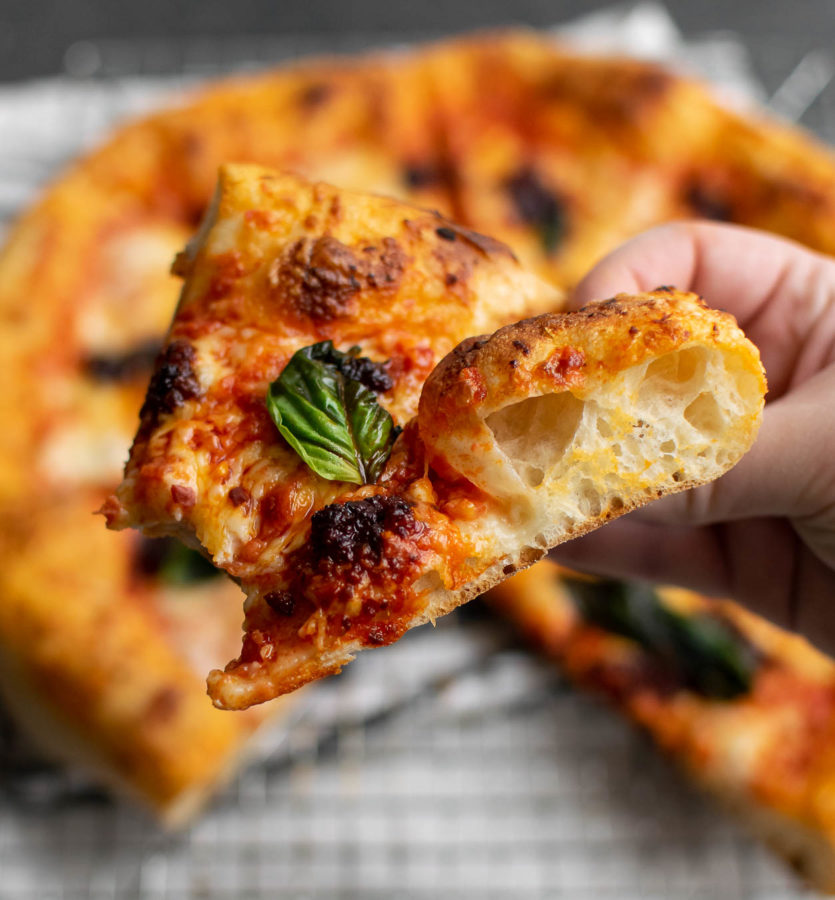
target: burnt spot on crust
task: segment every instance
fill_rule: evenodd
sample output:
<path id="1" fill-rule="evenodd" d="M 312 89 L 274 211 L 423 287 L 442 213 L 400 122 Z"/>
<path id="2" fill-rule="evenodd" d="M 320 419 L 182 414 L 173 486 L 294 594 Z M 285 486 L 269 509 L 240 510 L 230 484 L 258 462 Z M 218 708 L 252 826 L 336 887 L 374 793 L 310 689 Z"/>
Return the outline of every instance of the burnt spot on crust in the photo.
<path id="1" fill-rule="evenodd" d="M 316 239 L 304 238 L 297 241 L 271 265 L 268 277 L 269 284 L 295 307 L 299 313 L 315 321 L 328 321 L 348 315 L 353 311 L 356 295 L 365 290 L 395 291 L 406 267 L 407 257 L 395 238 L 386 237 L 379 244 L 363 246 L 359 249 L 352 248 L 328 235 Z"/>
<path id="2" fill-rule="evenodd" d="M 456 240 L 456 235 L 455 231 L 451 228 L 443 226 L 436 228 L 436 235 L 440 238 L 444 240 L 452 242 Z"/>
<path id="3" fill-rule="evenodd" d="M 143 424 L 154 428 L 162 414 L 171 414 L 188 400 L 198 397 L 202 393 L 194 368 L 196 357 L 195 348 L 186 340 L 175 340 L 165 348 L 158 358 L 156 368 L 150 382 L 147 394 L 140 413 Z"/>
<path id="4" fill-rule="evenodd" d="M 114 353 L 90 353 L 82 358 L 82 367 L 85 374 L 93 380 L 103 383 L 123 383 L 145 375 L 151 370 L 159 353 L 162 342 L 162 338 L 153 338 L 144 341 L 125 351 Z"/>
<path id="5" fill-rule="evenodd" d="M 422 528 L 414 516 L 412 504 L 397 497 L 383 496 L 373 496 L 361 500 L 332 504 L 316 512 L 311 519 L 310 549 L 313 563 L 327 562 L 350 565 L 374 565 L 379 562 L 382 554 L 384 533 L 388 532 L 404 538 L 416 533 Z"/>
<path id="6" fill-rule="evenodd" d="M 451 354 L 455 361 L 455 369 L 460 370 L 468 367 L 472 365 L 475 357 L 480 349 L 486 345 L 489 341 L 488 337 L 480 336 L 482 337 L 475 337 L 467 338 L 454 348 Z"/>
<path id="7" fill-rule="evenodd" d="M 537 232 L 543 251 L 549 255 L 555 251 L 565 235 L 566 227 L 566 215 L 565 206 L 560 197 L 546 186 L 535 171 L 526 166 L 504 182 L 504 187 L 511 199 L 516 215 L 520 221 L 534 228 Z"/>
<path id="8" fill-rule="evenodd" d="M 529 345 L 523 341 L 518 339 L 512 339 L 512 345 L 524 355 L 527 356 L 529 355 L 531 351 Z"/>

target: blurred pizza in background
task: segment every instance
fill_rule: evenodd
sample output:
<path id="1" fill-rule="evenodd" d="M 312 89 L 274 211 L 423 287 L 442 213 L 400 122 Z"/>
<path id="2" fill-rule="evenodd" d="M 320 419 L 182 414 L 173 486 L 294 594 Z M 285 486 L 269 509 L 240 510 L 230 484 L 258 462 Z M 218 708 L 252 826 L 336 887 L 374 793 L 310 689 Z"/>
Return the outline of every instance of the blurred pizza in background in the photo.
<path id="1" fill-rule="evenodd" d="M 239 638 L 241 593 L 197 556 L 176 544 L 108 532 L 93 512 L 119 480 L 153 360 L 175 307 L 179 282 L 169 274 L 170 263 L 199 225 L 222 162 L 256 162 L 346 187 L 390 195 L 432 208 L 510 244 L 523 263 L 562 288 L 569 288 L 604 254 L 643 229 L 675 218 L 702 217 L 766 228 L 826 253 L 835 253 L 835 156 L 808 136 L 771 121 L 741 117 L 721 107 L 704 88 L 649 62 L 577 55 L 534 32 L 514 31 L 480 35 L 388 54 L 306 62 L 262 74 L 212 83 L 182 104 L 121 127 L 107 142 L 69 167 L 17 221 L 0 255 L 0 339 L 7 369 L 0 448 L 0 679 L 9 705 L 54 754 L 78 761 L 155 809 L 166 821 L 183 821 L 232 769 L 264 718 L 286 715 L 286 702 L 235 716 L 213 709 L 204 691 L 203 672 L 229 657 Z"/>

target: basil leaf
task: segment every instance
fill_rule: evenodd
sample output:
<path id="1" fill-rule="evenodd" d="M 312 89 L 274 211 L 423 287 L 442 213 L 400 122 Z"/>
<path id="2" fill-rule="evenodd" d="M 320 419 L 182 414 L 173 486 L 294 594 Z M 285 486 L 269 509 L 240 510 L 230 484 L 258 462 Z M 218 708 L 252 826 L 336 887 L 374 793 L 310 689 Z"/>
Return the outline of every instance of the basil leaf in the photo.
<path id="1" fill-rule="evenodd" d="M 334 348 L 332 342 L 326 341 L 303 348 L 295 353 L 279 377 L 268 387 L 267 408 L 281 435 L 311 469 L 326 479 L 360 484 L 376 482 L 388 458 L 396 433 L 390 414 L 378 404 L 375 392 L 364 381 L 385 388 L 392 384 L 379 365 L 358 356 L 359 348 L 355 347 L 345 353 Z"/>
<path id="2" fill-rule="evenodd" d="M 564 201 L 540 179 L 539 174 L 533 169 L 525 166 L 505 182 L 505 186 L 515 207 L 516 214 L 521 221 L 529 225 L 536 231 L 542 249 L 548 257 L 555 252 L 566 234 L 567 219 Z"/>
<path id="3" fill-rule="evenodd" d="M 665 620 L 671 648 L 680 667 L 683 681 L 699 694 L 718 699 L 731 699 L 749 691 L 759 660 L 759 655 L 755 648 L 726 621 L 709 613 L 686 615 L 659 604 L 659 614 Z"/>
<path id="4" fill-rule="evenodd" d="M 602 629 L 636 642 L 663 669 L 685 687 L 708 698 L 729 700 L 748 692 L 761 659 L 759 651 L 725 619 L 709 611 L 684 614 L 665 605 L 650 584 L 609 581 L 589 582 L 571 581 L 571 589 L 584 619 Z"/>

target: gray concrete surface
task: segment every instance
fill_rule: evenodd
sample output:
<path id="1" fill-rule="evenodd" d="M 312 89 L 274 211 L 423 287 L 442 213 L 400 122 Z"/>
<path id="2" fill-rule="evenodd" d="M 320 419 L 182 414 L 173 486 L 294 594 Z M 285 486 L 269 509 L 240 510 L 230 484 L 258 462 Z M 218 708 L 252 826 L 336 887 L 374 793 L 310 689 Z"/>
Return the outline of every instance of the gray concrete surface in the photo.
<path id="1" fill-rule="evenodd" d="M 207 36 L 290 34 L 322 38 L 353 33 L 389 40 L 393 37 L 430 36 L 498 24 L 520 23 L 545 26 L 609 4 L 604 0 L 381 0 L 140 0 L 128 3 L 123 0 L 0 0 L 0 82 L 63 72 L 65 49 L 78 40 L 176 38 Z M 835 1 L 825 0 L 668 0 L 667 5 L 687 35 L 728 28 L 754 39 L 766 36 L 785 40 L 796 50 L 835 47 Z"/>

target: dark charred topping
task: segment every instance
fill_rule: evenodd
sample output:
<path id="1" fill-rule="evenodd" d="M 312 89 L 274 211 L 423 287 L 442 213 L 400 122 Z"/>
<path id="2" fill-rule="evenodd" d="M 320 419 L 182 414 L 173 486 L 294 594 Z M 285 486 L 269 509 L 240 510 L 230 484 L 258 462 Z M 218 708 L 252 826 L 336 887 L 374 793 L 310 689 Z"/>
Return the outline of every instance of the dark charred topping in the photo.
<path id="1" fill-rule="evenodd" d="M 196 353 L 194 347 L 185 340 L 176 340 L 167 347 L 158 358 L 157 362 L 140 415 L 143 420 L 149 420 L 154 426 L 162 413 L 171 414 L 186 401 L 200 396 L 201 391 L 194 368 Z"/>
<path id="2" fill-rule="evenodd" d="M 306 86 L 299 95 L 299 105 L 307 109 L 313 109 L 325 103 L 331 96 L 333 92 L 333 85 L 328 83 L 321 82 Z"/>
<path id="3" fill-rule="evenodd" d="M 294 243 L 283 256 L 273 262 L 268 276 L 269 282 L 303 314 L 314 320 L 327 321 L 350 314 L 357 294 L 366 289 L 394 290 L 401 279 L 406 265 L 406 255 L 395 239 L 386 236 L 378 246 L 365 246 L 358 252 L 329 235 L 315 239 L 303 238 Z"/>
<path id="4" fill-rule="evenodd" d="M 564 205 L 560 198 L 545 186 L 535 171 L 529 168 L 524 168 L 506 181 L 504 185 L 514 205 L 517 217 L 537 230 L 542 248 L 547 255 L 554 252 L 562 239 L 566 229 L 566 217 Z"/>
<path id="5" fill-rule="evenodd" d="M 436 228 L 436 235 L 440 238 L 444 240 L 452 242 L 456 240 L 456 234 L 454 230 L 448 227 L 444 226 Z"/>
<path id="6" fill-rule="evenodd" d="M 233 506 L 237 507 L 242 505 L 250 500 L 251 496 L 249 491 L 241 486 L 236 486 L 231 489 L 228 494 L 229 499 Z"/>
<path id="7" fill-rule="evenodd" d="M 512 346 L 524 354 L 522 355 L 528 356 L 531 352 L 528 344 L 521 340 L 517 339 L 512 339 Z"/>
<path id="8" fill-rule="evenodd" d="M 694 180 L 685 189 L 685 202 L 694 214 L 702 218 L 720 221 L 732 221 L 732 207 L 725 191 L 721 189 L 716 185 L 710 185 L 704 181 Z"/>
<path id="9" fill-rule="evenodd" d="M 673 285 L 661 285 L 656 287 L 653 292 L 674 293 L 676 289 Z"/>
<path id="10" fill-rule="evenodd" d="M 399 498 L 383 496 L 373 496 L 362 500 L 328 505 L 314 514 L 311 523 L 310 548 L 314 564 L 323 561 L 352 565 L 359 563 L 373 565 L 379 562 L 382 554 L 384 533 L 388 532 L 404 538 L 416 533 L 421 527 L 415 518 L 411 504 Z"/>
<path id="11" fill-rule="evenodd" d="M 288 591 L 273 591 L 265 594 L 264 599 L 265 603 L 276 613 L 281 616 L 290 617 L 294 614 L 296 606 L 296 602 L 293 594 Z"/>
<path id="12" fill-rule="evenodd" d="M 119 353 L 91 353 L 83 358 L 82 366 L 86 375 L 99 382 L 126 382 L 142 376 L 147 377 L 147 373 L 151 370 L 159 353 L 162 342 L 161 337 L 146 340 L 130 349 Z"/>
<path id="13" fill-rule="evenodd" d="M 339 368 L 344 376 L 357 381 L 376 393 L 384 393 L 392 389 L 394 382 L 386 369 L 387 363 L 373 361 L 366 357 L 346 355 L 339 360 Z"/>

